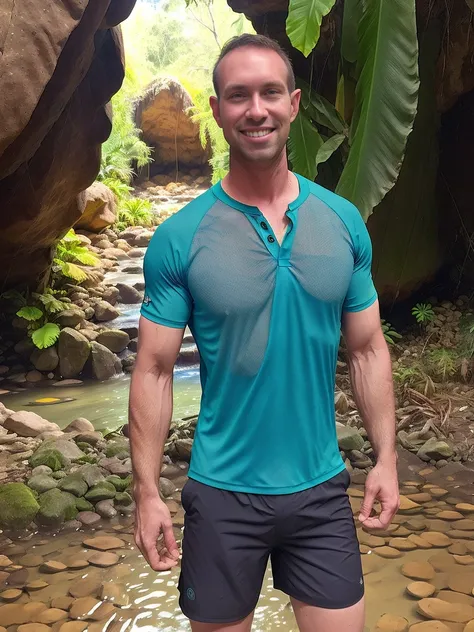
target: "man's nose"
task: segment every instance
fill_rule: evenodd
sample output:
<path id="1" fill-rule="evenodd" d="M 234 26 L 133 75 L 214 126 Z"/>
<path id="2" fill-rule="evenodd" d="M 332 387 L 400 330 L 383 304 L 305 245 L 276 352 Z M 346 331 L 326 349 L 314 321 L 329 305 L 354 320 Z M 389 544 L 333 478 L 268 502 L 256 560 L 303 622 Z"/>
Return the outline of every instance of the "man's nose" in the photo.
<path id="1" fill-rule="evenodd" d="M 256 95 L 252 97 L 248 110 L 246 114 L 248 118 L 255 120 L 260 120 L 267 117 L 267 112 L 265 107 L 259 95 Z"/>

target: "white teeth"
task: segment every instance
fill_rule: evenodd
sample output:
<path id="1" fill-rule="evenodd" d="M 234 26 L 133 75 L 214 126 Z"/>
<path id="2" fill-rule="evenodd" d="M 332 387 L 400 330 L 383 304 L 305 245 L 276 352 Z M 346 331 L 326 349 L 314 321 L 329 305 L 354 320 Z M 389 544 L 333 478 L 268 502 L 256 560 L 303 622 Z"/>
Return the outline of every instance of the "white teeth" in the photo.
<path id="1" fill-rule="evenodd" d="M 244 134 L 250 137 L 262 137 L 270 134 L 272 130 L 261 130 L 259 131 L 245 131 Z"/>

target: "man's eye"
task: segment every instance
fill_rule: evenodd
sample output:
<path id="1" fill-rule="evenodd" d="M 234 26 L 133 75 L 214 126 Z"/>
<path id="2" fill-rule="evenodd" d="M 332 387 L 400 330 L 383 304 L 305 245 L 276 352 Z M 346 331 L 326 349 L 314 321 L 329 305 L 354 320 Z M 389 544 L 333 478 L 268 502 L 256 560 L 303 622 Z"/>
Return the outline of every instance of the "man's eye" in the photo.
<path id="1" fill-rule="evenodd" d="M 267 94 L 271 96 L 275 96 L 279 94 L 279 91 L 276 89 L 269 89 L 268 91 L 267 89 Z"/>
<path id="2" fill-rule="evenodd" d="M 233 93 L 230 98 L 234 100 L 237 99 L 243 98 L 244 95 L 241 93 Z"/>

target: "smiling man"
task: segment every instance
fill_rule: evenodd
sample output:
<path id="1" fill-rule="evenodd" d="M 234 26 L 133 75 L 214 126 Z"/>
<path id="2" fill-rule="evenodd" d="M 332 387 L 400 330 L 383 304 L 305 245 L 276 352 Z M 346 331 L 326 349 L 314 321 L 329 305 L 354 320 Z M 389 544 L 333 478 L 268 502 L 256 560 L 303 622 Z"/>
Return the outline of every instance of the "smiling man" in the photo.
<path id="1" fill-rule="evenodd" d="M 145 258 L 146 299 L 142 308 L 138 355 L 131 386 L 130 425 L 136 504 L 136 542 L 152 567 L 158 571 L 175 567 L 179 556 L 168 509 L 157 492 L 161 461 L 172 413 L 172 374 L 186 324 L 191 328 L 201 355 L 202 399 L 189 474 L 181 499 L 186 513 L 180 583 L 180 607 L 190 619 L 193 632 L 249 632 L 267 564 L 271 558 L 274 585 L 289 595 L 301 632 L 362 632 L 364 624 L 364 586 L 356 531 L 346 491 L 350 480 L 339 452 L 335 426 L 334 385 L 341 326 L 345 337 L 354 394 L 378 461 L 368 477 L 360 519 L 368 528 L 387 527 L 398 507 L 394 411 L 390 358 L 381 328 L 376 292 L 371 277 L 371 244 L 361 215 L 350 202 L 288 170 L 286 145 L 291 123 L 297 115 L 300 99 L 289 59 L 277 44 L 264 36 L 244 35 L 230 41 L 223 49 L 214 70 L 215 97 L 210 98 L 214 116 L 230 145 L 230 174 L 160 226 L 154 235 Z M 381 515 L 371 516 L 375 498 L 381 502 Z M 158 536 L 165 538 L 157 549 Z"/>

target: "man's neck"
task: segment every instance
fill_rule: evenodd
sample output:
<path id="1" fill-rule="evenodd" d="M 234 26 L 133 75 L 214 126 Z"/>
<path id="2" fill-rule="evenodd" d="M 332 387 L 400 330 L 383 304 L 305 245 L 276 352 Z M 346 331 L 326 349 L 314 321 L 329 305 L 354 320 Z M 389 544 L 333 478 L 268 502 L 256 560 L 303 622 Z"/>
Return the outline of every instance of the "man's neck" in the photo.
<path id="1" fill-rule="evenodd" d="M 292 188 L 291 184 L 294 177 L 288 169 L 286 154 L 284 151 L 277 161 L 263 166 L 253 163 L 243 162 L 231 156 L 229 173 L 222 181 L 224 190 L 232 197 L 246 204 L 258 206 L 263 203 L 269 204 L 288 195 L 292 197 L 291 192 Z"/>

